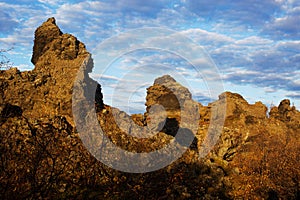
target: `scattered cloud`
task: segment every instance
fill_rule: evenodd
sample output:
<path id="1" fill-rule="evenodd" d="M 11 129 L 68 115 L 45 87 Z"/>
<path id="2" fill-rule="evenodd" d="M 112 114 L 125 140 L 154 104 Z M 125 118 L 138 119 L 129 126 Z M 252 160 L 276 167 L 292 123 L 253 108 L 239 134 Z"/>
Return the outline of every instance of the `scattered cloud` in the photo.
<path id="1" fill-rule="evenodd" d="M 149 0 L 145 1 L 135 0 L 130 0 L 130 2 L 127 1 L 129 0 L 119 0 L 115 2 L 115 7 L 119 9 L 121 11 L 128 12 L 132 14 L 138 13 L 144 17 L 155 17 L 157 13 L 167 6 L 171 1 L 172 0 Z"/>
<path id="2" fill-rule="evenodd" d="M 5 34 L 13 32 L 16 27 L 18 26 L 18 22 L 10 16 L 10 14 L 6 12 L 0 12 L 0 33 L 5 33 Z"/>
<path id="3" fill-rule="evenodd" d="M 206 91 L 199 91 L 201 92 L 197 92 L 192 95 L 192 98 L 197 101 L 201 103 L 203 105 L 207 105 L 212 102 L 218 99 L 211 97 L 210 93 L 208 91 L 204 92 Z"/>
<path id="4" fill-rule="evenodd" d="M 287 97 L 291 98 L 298 99 L 300 100 L 300 94 L 298 93 L 289 93 L 288 92 Z"/>
<path id="5" fill-rule="evenodd" d="M 299 39 L 300 37 L 300 26 L 298 22 L 299 22 L 300 18 L 300 5 L 299 1 L 284 1 L 284 4 L 282 4 L 282 12 L 280 16 L 274 17 L 272 21 L 266 25 L 263 29 L 263 33 L 267 34 L 274 38 L 279 39 Z"/>
<path id="6" fill-rule="evenodd" d="M 257 0 L 232 1 L 218 0 L 212 1 L 214 2 L 209 1 L 199 0 L 187 0 L 187 4 L 190 10 L 196 13 L 200 17 L 204 18 L 210 21 L 218 21 L 227 23 L 231 23 L 236 25 L 251 26 L 261 26 L 272 19 L 273 15 L 281 9 L 281 3 L 273 0 L 267 0 L 263 1 Z"/>

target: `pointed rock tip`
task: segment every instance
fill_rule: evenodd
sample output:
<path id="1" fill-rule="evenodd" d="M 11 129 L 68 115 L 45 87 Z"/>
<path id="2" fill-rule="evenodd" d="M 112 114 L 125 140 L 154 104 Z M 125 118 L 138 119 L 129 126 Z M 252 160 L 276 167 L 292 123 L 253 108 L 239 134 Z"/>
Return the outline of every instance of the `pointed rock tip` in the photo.
<path id="1" fill-rule="evenodd" d="M 219 95 L 219 99 L 221 100 L 222 99 L 226 99 L 224 98 L 229 99 L 227 98 L 236 99 L 240 99 L 246 101 L 243 97 L 243 96 L 237 93 L 234 93 L 227 91 Z"/>
<path id="2" fill-rule="evenodd" d="M 284 99 L 280 102 L 279 106 L 282 105 L 290 105 L 290 100 L 288 99 Z"/>
<path id="3" fill-rule="evenodd" d="M 51 23 L 56 25 L 56 19 L 53 17 L 49 18 L 48 18 L 46 22 L 47 23 Z"/>
<path id="4" fill-rule="evenodd" d="M 177 81 L 172 77 L 169 75 L 162 75 L 164 76 L 155 79 L 154 84 L 155 85 L 159 85 L 157 84 L 163 85 L 161 84 L 175 82 Z"/>

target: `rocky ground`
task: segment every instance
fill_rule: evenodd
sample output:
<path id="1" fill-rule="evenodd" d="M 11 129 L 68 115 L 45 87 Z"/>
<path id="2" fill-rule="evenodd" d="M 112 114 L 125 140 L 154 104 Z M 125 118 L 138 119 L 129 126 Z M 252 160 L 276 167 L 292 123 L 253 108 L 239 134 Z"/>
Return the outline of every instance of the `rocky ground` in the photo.
<path id="1" fill-rule="evenodd" d="M 71 35 L 62 33 L 55 23 L 55 18 L 50 18 L 36 30 L 32 61 L 36 65 L 33 71 L 20 72 L 15 68 L 0 72 L 0 199 L 7 199 L 214 199 L 300 199 L 300 112 L 286 99 L 277 106 L 272 107 L 269 112 L 267 107 L 260 102 L 249 104 L 241 95 L 229 92 L 221 93 L 218 100 L 205 106 L 193 100 L 190 92 L 168 75 L 157 78 L 147 92 L 145 113 L 130 116 L 119 110 L 103 103 L 100 85 L 89 77 L 88 73 L 92 71 L 93 63 L 91 56 L 86 50 L 84 45 Z M 169 144 L 175 143 L 174 148 L 187 148 L 186 152 L 175 162 L 157 171 L 145 173 L 126 173 L 115 170 L 101 163 L 86 149 L 81 140 L 72 114 L 72 104 L 78 98 L 85 98 L 92 102 L 98 120 L 108 139 L 114 144 L 130 152 L 151 152 L 162 148 Z M 180 130 L 184 130 L 184 138 L 175 135 Z M 114 159 L 121 160 L 115 152 L 109 152 Z M 184 139 L 192 136 L 194 139 L 189 145 Z M 157 133 L 148 138 L 140 138 L 149 133 Z M 128 131 L 135 135 L 127 135 Z M 77 112 L 75 107 L 73 112 Z"/>

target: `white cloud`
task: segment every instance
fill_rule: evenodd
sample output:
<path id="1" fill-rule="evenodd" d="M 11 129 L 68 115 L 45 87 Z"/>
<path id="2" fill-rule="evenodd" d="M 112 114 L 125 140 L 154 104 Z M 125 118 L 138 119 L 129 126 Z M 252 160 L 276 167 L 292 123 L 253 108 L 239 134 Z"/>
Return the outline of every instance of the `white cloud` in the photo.
<path id="1" fill-rule="evenodd" d="M 32 66 L 30 65 L 25 64 L 21 64 L 19 65 L 13 66 L 16 67 L 21 71 L 27 71 L 32 70 Z"/>
<path id="2" fill-rule="evenodd" d="M 281 49 L 287 51 L 292 51 L 296 53 L 296 52 L 300 52 L 300 40 L 296 41 L 281 41 L 277 43 L 276 47 L 279 49 Z"/>
<path id="3" fill-rule="evenodd" d="M 57 0 L 38 0 L 38 2 L 46 4 L 55 5 L 57 5 L 59 3 L 65 2 L 67 1 Z"/>
<path id="4" fill-rule="evenodd" d="M 98 80 L 100 79 L 101 80 L 116 81 L 120 81 L 121 79 L 115 76 L 106 75 L 102 74 L 91 73 L 91 75 L 90 73 L 91 78 Z"/>
<path id="5" fill-rule="evenodd" d="M 251 37 L 247 37 L 236 41 L 235 43 L 239 45 L 251 46 L 254 45 L 257 47 L 258 46 L 260 47 L 265 45 L 269 45 L 273 43 L 274 41 L 269 39 L 256 36 L 249 36 Z"/>
<path id="6" fill-rule="evenodd" d="M 215 0 L 217 1 L 192 0 L 187 0 L 187 4 L 189 9 L 197 14 L 201 17 L 209 18 L 211 20 L 218 21 L 222 21 L 226 23 L 240 25 L 260 26 L 271 19 L 274 14 L 281 8 L 281 4 L 272 0 L 267 0 L 263 1 L 255 0 L 231 1 Z"/>
<path id="7" fill-rule="evenodd" d="M 193 28 L 195 29 L 190 29 L 182 31 L 180 32 L 191 38 L 196 42 L 201 45 L 208 45 L 211 47 L 215 46 L 215 47 L 229 43 L 234 41 L 232 38 L 225 35 L 213 32 L 210 32 L 206 30 L 200 29 L 199 28 L 197 29 Z"/>

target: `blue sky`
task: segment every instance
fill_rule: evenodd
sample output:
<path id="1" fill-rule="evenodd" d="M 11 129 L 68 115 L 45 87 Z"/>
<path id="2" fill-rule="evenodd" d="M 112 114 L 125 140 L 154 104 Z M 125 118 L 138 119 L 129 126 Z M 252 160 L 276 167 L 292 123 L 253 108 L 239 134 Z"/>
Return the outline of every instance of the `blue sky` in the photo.
<path id="1" fill-rule="evenodd" d="M 199 55 L 199 67 L 214 63 L 222 80 L 223 87 L 214 88 L 207 84 L 208 80 L 195 72 L 194 68 L 177 52 L 172 52 L 162 49 L 148 49 L 126 52 L 115 59 L 108 67 L 96 62 L 95 70 L 92 76 L 102 84 L 106 103 L 111 104 L 132 113 L 144 111 L 145 89 L 151 85 L 155 77 L 172 72 L 176 79 L 193 91 L 193 96 L 204 104 L 216 98 L 218 91 L 227 90 L 240 93 L 249 102 L 261 101 L 267 105 L 273 104 L 277 105 L 282 99 L 289 98 L 299 110 L 300 103 L 300 0 L 245 0 L 241 1 L 225 0 L 174 0 L 122 0 L 114 1 L 46 0 L 33 1 L 29 0 L 1 0 L 0 5 L 0 44 L 1 48 L 15 47 L 7 56 L 22 70 L 32 69 L 31 59 L 34 31 L 40 24 L 48 18 L 54 16 L 58 25 L 64 33 L 71 33 L 84 43 L 97 60 L 97 54 L 102 44 L 115 37 L 117 42 L 122 38 L 129 43 L 134 35 L 132 30 L 149 27 L 158 27 L 162 29 L 171 30 L 190 39 L 204 49 Z M 167 45 L 177 48 L 179 52 L 187 46 L 175 42 Z M 163 40 L 157 36 L 153 41 L 163 44 Z M 129 32 L 133 34 L 125 39 L 124 33 Z M 209 78 L 210 73 L 208 67 L 205 73 Z M 150 43 L 150 47 L 156 47 Z"/>

